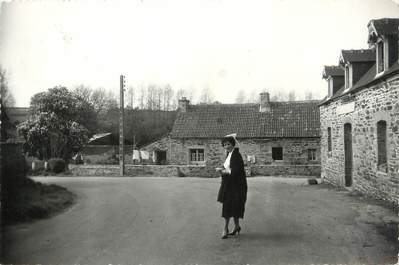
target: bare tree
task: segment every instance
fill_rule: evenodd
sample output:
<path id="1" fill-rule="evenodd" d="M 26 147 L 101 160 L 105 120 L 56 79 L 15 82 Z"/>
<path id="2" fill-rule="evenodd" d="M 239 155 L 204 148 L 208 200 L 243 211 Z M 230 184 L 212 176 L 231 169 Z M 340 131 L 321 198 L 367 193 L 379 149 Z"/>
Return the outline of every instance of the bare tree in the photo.
<path id="1" fill-rule="evenodd" d="M 200 103 L 208 104 L 213 102 L 213 95 L 211 90 L 209 86 L 205 86 L 207 87 L 203 88 L 200 98 Z"/>
<path id="2" fill-rule="evenodd" d="M 86 102 L 90 102 L 92 93 L 93 92 L 91 88 L 82 84 L 77 86 L 73 89 L 73 93 L 78 96 L 82 99 L 86 101 Z"/>
<path id="3" fill-rule="evenodd" d="M 310 91 L 309 91 L 305 93 L 305 100 L 312 100 L 313 98 L 313 93 Z"/>
<path id="4" fill-rule="evenodd" d="M 244 90 L 240 89 L 237 94 L 236 98 L 235 102 L 236 100 L 236 103 L 241 103 L 241 104 L 245 102 L 246 99 L 245 92 Z"/>
<path id="5" fill-rule="evenodd" d="M 259 98 L 258 93 L 254 88 L 250 93 L 246 100 L 247 103 L 255 103 L 259 102 Z"/>
<path id="6" fill-rule="evenodd" d="M 119 108 L 119 100 L 118 98 L 113 91 L 109 90 L 107 93 L 106 97 L 107 97 L 105 109 L 109 110 L 110 109 L 114 109 Z"/>
<path id="7" fill-rule="evenodd" d="M 285 101 L 287 97 L 286 98 L 286 94 L 280 91 L 277 91 L 279 92 L 273 94 L 271 98 L 271 101 L 277 102 L 280 101 Z"/>
<path id="8" fill-rule="evenodd" d="M 172 106 L 173 90 L 169 84 L 167 84 L 164 88 L 163 94 L 164 100 L 163 98 L 164 106 L 164 110 L 170 111 Z"/>
<path id="9" fill-rule="evenodd" d="M 128 107 L 133 108 L 134 108 L 135 96 L 136 96 L 134 90 L 133 86 L 129 86 L 127 90 L 127 97 Z"/>
<path id="10" fill-rule="evenodd" d="M 147 100 L 146 99 L 146 87 L 142 84 L 141 84 L 138 97 L 138 104 L 140 109 L 144 109 L 145 107 L 145 105 Z"/>
<path id="11" fill-rule="evenodd" d="M 0 88 L 1 104 L 2 104 L 7 107 L 10 107 L 15 105 L 15 99 L 13 95 L 10 92 L 8 88 L 8 82 L 7 73 L 5 69 L 3 69 L 0 65 Z"/>
<path id="12" fill-rule="evenodd" d="M 288 94 L 288 101 L 295 101 L 296 97 L 295 91 L 294 90 L 290 90 L 290 92 Z"/>

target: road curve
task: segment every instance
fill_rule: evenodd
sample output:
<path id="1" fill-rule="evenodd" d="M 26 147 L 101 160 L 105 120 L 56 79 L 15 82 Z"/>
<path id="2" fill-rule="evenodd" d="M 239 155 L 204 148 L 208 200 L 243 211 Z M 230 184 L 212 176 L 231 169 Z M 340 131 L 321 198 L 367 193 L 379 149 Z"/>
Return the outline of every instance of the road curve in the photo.
<path id="1" fill-rule="evenodd" d="M 284 180 L 273 178 L 248 178 L 249 190 L 245 218 L 242 222 L 243 231 L 240 236 L 225 240 L 219 239 L 222 231 L 221 205 L 215 201 L 220 179 L 180 178 L 127 178 L 41 177 L 34 180 L 64 186 L 78 195 L 78 202 L 69 210 L 52 218 L 27 224 L 13 226 L 3 229 L 3 254 L 2 263 L 57 264 L 251 264 L 356 264 L 395 263 L 394 257 L 398 252 L 398 245 L 380 234 L 375 224 L 379 222 L 380 215 L 388 216 L 395 214 L 383 208 L 366 204 L 355 197 L 320 186 L 303 186 L 304 180 Z"/>

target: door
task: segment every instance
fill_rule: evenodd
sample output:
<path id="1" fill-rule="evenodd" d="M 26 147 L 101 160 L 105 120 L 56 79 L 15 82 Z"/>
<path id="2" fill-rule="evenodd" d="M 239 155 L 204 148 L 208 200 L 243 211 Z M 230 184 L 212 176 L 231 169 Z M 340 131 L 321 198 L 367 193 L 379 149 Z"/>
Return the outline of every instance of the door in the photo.
<path id="1" fill-rule="evenodd" d="M 350 123 L 346 123 L 345 125 L 344 123 L 344 142 L 345 162 L 345 186 L 348 187 L 352 186 L 352 174 L 353 162 L 352 141 L 352 127 Z"/>
<path id="2" fill-rule="evenodd" d="M 162 165 L 166 164 L 166 151 L 156 151 L 156 164 L 158 165 Z"/>

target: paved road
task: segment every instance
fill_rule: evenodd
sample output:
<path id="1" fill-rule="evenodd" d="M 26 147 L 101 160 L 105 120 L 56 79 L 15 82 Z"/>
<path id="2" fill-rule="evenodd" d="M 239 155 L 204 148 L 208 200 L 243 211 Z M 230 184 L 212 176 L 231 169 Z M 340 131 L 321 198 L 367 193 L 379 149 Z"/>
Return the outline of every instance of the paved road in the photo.
<path id="1" fill-rule="evenodd" d="M 314 186 L 301 185 L 303 180 L 284 180 L 272 178 L 249 178 L 249 194 L 245 219 L 242 223 L 243 231 L 239 238 L 220 239 L 223 221 L 220 216 L 221 208 L 216 199 L 219 179 L 175 178 L 48 178 L 35 178 L 45 183 L 55 183 L 66 187 L 78 195 L 78 203 L 66 212 L 49 219 L 11 227 L 5 230 L 3 243 L 7 242 L 3 263 L 56 264 L 231 264 L 314 264 L 396 263 L 393 258 L 398 252 L 398 245 L 380 233 L 384 229 L 375 227 L 388 218 L 395 218 L 394 214 L 379 206 L 369 205 L 344 192 L 328 189 L 322 185 Z"/>

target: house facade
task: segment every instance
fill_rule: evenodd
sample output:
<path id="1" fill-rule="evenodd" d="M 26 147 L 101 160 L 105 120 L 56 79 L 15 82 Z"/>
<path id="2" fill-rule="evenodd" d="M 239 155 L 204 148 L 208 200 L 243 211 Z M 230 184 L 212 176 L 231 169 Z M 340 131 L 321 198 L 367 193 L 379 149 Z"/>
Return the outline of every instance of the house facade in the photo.
<path id="1" fill-rule="evenodd" d="M 207 174 L 216 176 L 215 168 L 223 164 L 226 154 L 221 145 L 221 140 L 225 135 L 236 133 L 240 151 L 246 164 L 247 174 L 254 175 L 293 175 L 320 176 L 320 142 L 319 131 L 320 127 L 318 101 L 270 102 L 269 93 L 261 93 L 260 98 L 260 104 L 209 104 L 191 105 L 187 99 L 183 98 L 179 101 L 179 111 L 171 132 L 169 135 L 145 147 L 150 152 L 153 162 L 162 161 L 162 164 L 175 165 L 186 165 L 196 167 L 203 167 Z"/>
<path id="2" fill-rule="evenodd" d="M 328 81 L 328 96 L 320 103 L 321 139 L 321 175 L 324 180 L 333 184 L 355 190 L 365 194 L 397 204 L 399 199 L 399 55 L 399 45 L 398 41 L 399 29 L 399 19 L 386 19 L 371 20 L 368 25 L 368 39 L 369 49 L 361 50 L 342 50 L 338 66 L 324 66 L 323 78 Z"/>

